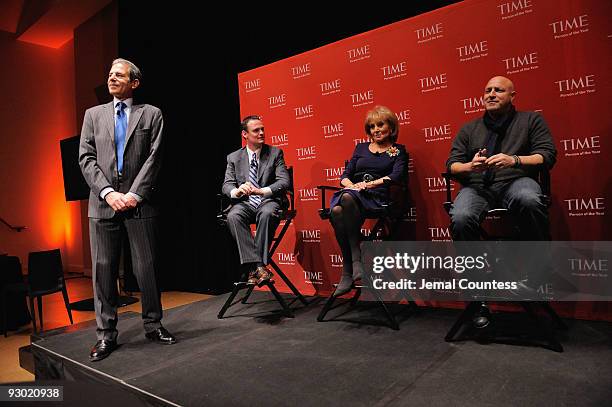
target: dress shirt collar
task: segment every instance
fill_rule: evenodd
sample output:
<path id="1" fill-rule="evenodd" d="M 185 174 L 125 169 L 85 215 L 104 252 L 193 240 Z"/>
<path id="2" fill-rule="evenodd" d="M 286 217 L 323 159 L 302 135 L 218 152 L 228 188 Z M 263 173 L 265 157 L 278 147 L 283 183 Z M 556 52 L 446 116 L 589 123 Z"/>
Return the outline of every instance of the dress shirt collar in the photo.
<path id="1" fill-rule="evenodd" d="M 122 100 L 118 99 L 117 97 L 114 97 L 113 101 L 113 105 L 115 110 L 117 109 L 117 103 L 119 103 L 121 101 L 126 104 L 126 109 L 131 109 L 133 102 L 133 98 L 129 98 Z"/>
<path id="2" fill-rule="evenodd" d="M 258 160 L 260 159 L 260 155 L 262 150 L 262 148 L 259 149 L 255 151 L 251 150 L 247 144 L 246 149 L 248 154 L 249 160 L 249 164 L 252 160 L 253 153 L 256 153 L 256 156 Z"/>

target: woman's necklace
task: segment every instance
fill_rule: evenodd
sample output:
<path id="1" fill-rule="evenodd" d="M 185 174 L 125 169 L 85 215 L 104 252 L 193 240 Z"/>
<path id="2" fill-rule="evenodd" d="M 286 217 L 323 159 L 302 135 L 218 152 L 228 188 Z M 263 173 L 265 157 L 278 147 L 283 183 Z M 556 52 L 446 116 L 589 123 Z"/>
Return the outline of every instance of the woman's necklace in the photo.
<path id="1" fill-rule="evenodd" d="M 374 142 L 370 145 L 373 147 L 375 151 L 372 152 L 377 153 L 383 153 L 388 150 L 391 146 L 393 144 L 387 144 L 382 147 L 378 144 Z"/>

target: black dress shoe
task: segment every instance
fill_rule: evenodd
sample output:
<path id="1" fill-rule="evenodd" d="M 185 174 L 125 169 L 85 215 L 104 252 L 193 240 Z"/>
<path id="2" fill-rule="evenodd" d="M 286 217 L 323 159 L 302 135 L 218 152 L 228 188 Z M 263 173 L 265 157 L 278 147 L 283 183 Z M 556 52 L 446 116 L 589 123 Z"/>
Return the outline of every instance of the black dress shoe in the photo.
<path id="1" fill-rule="evenodd" d="M 145 334 L 145 335 L 149 340 L 163 344 L 172 344 L 176 343 L 176 338 L 171 334 L 163 327 L 160 327 L 152 331 Z"/>
<path id="2" fill-rule="evenodd" d="M 491 316 L 488 307 L 483 303 L 476 314 L 474 314 L 473 320 L 473 324 L 475 328 L 481 329 L 487 327 L 490 323 Z"/>
<path id="3" fill-rule="evenodd" d="M 117 347 L 116 341 L 108 340 L 98 340 L 91 350 L 90 353 L 90 361 L 98 361 L 103 359 L 110 355 Z"/>

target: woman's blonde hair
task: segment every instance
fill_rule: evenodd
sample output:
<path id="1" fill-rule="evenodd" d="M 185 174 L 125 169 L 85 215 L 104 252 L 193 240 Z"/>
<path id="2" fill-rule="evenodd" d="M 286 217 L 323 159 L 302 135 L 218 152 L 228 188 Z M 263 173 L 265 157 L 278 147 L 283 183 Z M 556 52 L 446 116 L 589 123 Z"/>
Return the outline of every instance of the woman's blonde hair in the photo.
<path id="1" fill-rule="evenodd" d="M 379 105 L 367 112 L 364 126 L 366 135 L 371 138 L 370 125 L 377 122 L 382 121 L 386 122 L 390 128 L 390 139 L 392 142 L 396 142 L 398 138 L 399 132 L 399 123 L 396 114 L 388 108 L 384 106 Z"/>

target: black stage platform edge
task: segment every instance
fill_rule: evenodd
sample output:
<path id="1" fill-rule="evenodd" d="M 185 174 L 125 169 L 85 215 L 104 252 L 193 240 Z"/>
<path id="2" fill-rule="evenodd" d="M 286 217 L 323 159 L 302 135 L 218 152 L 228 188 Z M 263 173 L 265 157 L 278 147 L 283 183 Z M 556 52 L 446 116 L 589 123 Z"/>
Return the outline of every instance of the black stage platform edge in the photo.
<path id="1" fill-rule="evenodd" d="M 34 358 L 31 349 L 31 345 L 27 345 L 19 348 L 19 359 L 20 367 L 25 370 L 34 375 L 35 370 L 34 363 Z"/>
<path id="2" fill-rule="evenodd" d="M 130 406 L 180 406 L 177 404 L 132 385 L 126 382 L 80 362 L 46 348 L 43 345 L 46 339 L 76 331 L 85 330 L 91 330 L 95 338 L 96 321 L 92 320 L 77 324 L 52 330 L 31 336 L 32 343 L 29 348 L 34 364 L 34 373 L 37 383 L 41 377 L 46 383 L 58 383 L 65 384 L 66 382 L 87 383 L 89 388 L 95 391 L 88 394 L 105 394 L 109 391 L 123 403 L 131 401 Z M 75 406 L 84 401 L 89 405 L 90 398 L 81 399 L 77 398 L 67 399 L 68 395 L 65 388 L 65 400 Z M 141 314 L 130 311 L 120 314 L 119 318 L 123 320 L 134 318 L 140 319 Z M 104 405 L 109 405 L 105 400 Z"/>
<path id="3" fill-rule="evenodd" d="M 481 345 L 472 341 L 452 344 L 444 342 L 444 335 L 460 311 L 424 307 L 400 320 L 401 331 L 390 330 L 377 308 L 368 307 L 372 312 L 347 312 L 339 307 L 324 324 L 315 321 L 322 304 L 293 308 L 297 318 L 283 318 L 276 302 L 268 292 L 256 292 L 247 305 L 238 304 L 230 309 L 227 319 L 217 320 L 216 314 L 228 296 L 212 298 L 165 311 L 164 325 L 180 339 L 176 345 L 159 347 L 144 340 L 140 315 L 129 311 L 119 316 L 119 343 L 123 345 L 106 360 L 94 363 L 87 361 L 88 348 L 95 342 L 95 320 L 32 336 L 36 380 L 59 379 L 58 383 L 81 383 L 84 389 L 102 387 L 138 400 L 130 405 L 200 405 L 279 406 L 292 405 L 335 406 L 341 403 L 357 406 L 382 405 L 390 406 L 421 405 L 435 406 L 462 405 L 480 406 L 501 405 L 539 406 L 543 404 L 597 406 L 612 398 L 612 365 L 606 362 L 612 355 L 612 323 L 568 321 L 570 336 L 562 338 L 567 353 L 560 354 L 536 347 L 497 345 Z M 502 328 L 504 320 L 525 317 L 514 313 L 504 315 L 495 313 L 494 317 Z"/>
<path id="4" fill-rule="evenodd" d="M 96 326 L 96 320 L 90 320 L 70 325 L 32 334 L 30 336 L 30 345 L 24 346 L 19 348 L 19 355 L 20 367 L 34 375 L 36 374 L 34 357 L 32 349 L 32 343 L 62 334 L 63 334 L 75 331 L 88 329 L 95 330 Z M 119 315 L 127 315 L 130 317 L 141 315 L 131 311 L 123 313 Z"/>
<path id="5" fill-rule="evenodd" d="M 36 383 L 43 382 L 59 385 L 69 382 L 88 383 L 89 387 L 96 388 L 103 388 L 105 393 L 110 390 L 117 397 L 128 396 L 138 401 L 137 405 L 131 402 L 130 406 L 179 406 L 181 405 L 130 384 L 125 381 L 94 368 L 97 364 L 92 367 L 47 348 L 44 345 L 45 340 L 58 336 L 78 331 L 87 330 L 92 331 L 92 338 L 95 338 L 96 320 L 91 320 L 30 335 L 31 345 L 22 348 L 24 352 L 20 352 L 20 366 L 35 375 Z M 243 305 L 230 308 L 226 318 L 230 319 L 244 317 L 248 319 L 253 318 L 261 318 L 271 321 L 285 319 L 281 309 L 277 307 L 277 303 L 270 300 L 271 304 L 264 310 L 245 314 L 239 310 Z M 306 308 L 293 295 L 282 295 L 294 312 Z M 119 314 L 119 319 L 124 322 L 135 317 L 140 320 L 141 314 L 130 311 Z M 246 308 L 259 304 L 256 297 L 263 294 L 254 293 L 251 300 L 246 304 Z M 83 406 L 79 399 L 67 400 L 75 404 L 69 404 Z M 315 303 L 319 302 L 320 297 L 306 297 Z M 222 296 L 223 302 L 230 293 Z M 121 339 L 118 344 L 121 348 Z"/>

